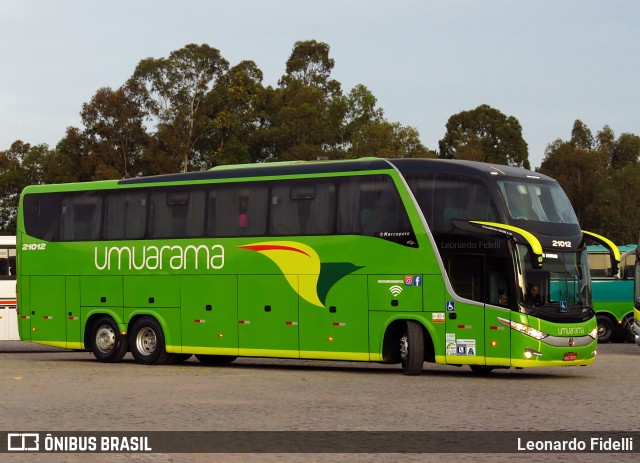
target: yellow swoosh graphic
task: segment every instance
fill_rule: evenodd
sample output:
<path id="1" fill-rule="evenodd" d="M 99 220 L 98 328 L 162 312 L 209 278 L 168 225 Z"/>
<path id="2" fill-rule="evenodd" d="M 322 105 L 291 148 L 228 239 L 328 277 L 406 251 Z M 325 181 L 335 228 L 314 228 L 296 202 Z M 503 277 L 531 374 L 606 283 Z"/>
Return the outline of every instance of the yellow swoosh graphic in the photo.
<path id="1" fill-rule="evenodd" d="M 310 247 L 304 244 L 290 241 L 275 241 L 271 242 L 264 242 L 241 246 L 239 248 L 249 249 L 264 255 L 274 262 L 280 269 L 290 285 L 303 299 L 316 306 L 323 307 L 317 293 L 317 285 L 321 266 L 320 259 L 316 252 Z M 311 278 L 306 278 L 298 280 L 297 276 L 302 274 L 314 276 Z"/>

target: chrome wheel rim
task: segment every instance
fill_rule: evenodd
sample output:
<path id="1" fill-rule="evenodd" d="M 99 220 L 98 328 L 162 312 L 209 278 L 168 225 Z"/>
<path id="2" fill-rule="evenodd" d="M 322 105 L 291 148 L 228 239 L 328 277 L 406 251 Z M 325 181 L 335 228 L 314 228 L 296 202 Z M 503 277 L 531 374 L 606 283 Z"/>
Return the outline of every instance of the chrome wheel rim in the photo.
<path id="1" fill-rule="evenodd" d="M 114 348 L 116 341 L 116 336 L 115 332 L 112 327 L 107 325 L 103 325 L 97 330 L 95 339 L 96 345 L 100 352 L 104 353 L 108 353 Z"/>
<path id="2" fill-rule="evenodd" d="M 136 336 L 136 345 L 138 352 L 144 355 L 150 355 L 154 352 L 156 348 L 157 340 L 156 334 L 151 328 L 145 327 L 138 332 Z"/>

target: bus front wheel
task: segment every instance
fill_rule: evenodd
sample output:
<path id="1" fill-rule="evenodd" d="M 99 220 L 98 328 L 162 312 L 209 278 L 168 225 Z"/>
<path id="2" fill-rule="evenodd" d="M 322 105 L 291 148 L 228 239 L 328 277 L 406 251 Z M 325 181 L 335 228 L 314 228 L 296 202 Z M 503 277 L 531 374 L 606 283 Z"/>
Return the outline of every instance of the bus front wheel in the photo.
<path id="1" fill-rule="evenodd" d="M 175 357 L 167 353 L 165 347 L 165 339 L 163 331 L 159 323 L 153 317 L 143 317 L 135 321 L 130 331 L 130 350 L 136 362 L 143 364 L 163 364 L 170 363 L 171 360 L 175 360 Z"/>
<path id="2" fill-rule="evenodd" d="M 615 326 L 613 322 L 607 315 L 601 314 L 597 314 L 598 341 L 598 342 L 602 343 L 606 343 L 612 340 L 613 335 Z"/>
<path id="3" fill-rule="evenodd" d="M 414 321 L 410 320 L 406 322 L 406 329 L 399 342 L 401 362 L 404 374 L 409 375 L 417 375 L 421 373 L 424 361 L 424 336 L 421 325 Z"/>
<path id="4" fill-rule="evenodd" d="M 121 334 L 117 323 L 111 317 L 106 316 L 99 318 L 93 325 L 90 340 L 90 347 L 91 351 L 98 361 L 109 363 L 113 363 L 120 362 L 126 354 L 127 350 L 127 341 L 125 336 Z"/>

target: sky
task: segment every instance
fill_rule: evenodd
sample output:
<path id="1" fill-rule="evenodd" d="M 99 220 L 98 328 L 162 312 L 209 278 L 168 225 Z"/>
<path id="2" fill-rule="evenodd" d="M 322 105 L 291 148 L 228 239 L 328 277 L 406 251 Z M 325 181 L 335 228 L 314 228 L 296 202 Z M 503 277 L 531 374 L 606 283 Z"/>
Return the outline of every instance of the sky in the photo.
<path id="1" fill-rule="evenodd" d="M 540 166 L 547 145 L 557 139 L 569 140 L 574 120 L 581 119 L 595 134 L 607 124 L 618 135 L 628 132 L 640 135 L 640 3 L 636 0 L 395 0 L 180 0 L 0 0 L 0 150 L 7 150 L 15 140 L 55 147 L 69 126 L 81 127 L 80 109 L 102 87 L 118 88 L 129 78 L 142 58 L 162 58 L 190 43 L 207 44 L 217 49 L 232 66 L 243 60 L 253 60 L 264 73 L 263 85 L 276 86 L 296 41 L 313 40 L 328 43 L 335 65 L 332 74 L 345 92 L 362 83 L 373 93 L 387 120 L 416 128 L 425 147 L 437 150 L 450 116 L 486 104 L 520 120 L 532 167 Z"/>

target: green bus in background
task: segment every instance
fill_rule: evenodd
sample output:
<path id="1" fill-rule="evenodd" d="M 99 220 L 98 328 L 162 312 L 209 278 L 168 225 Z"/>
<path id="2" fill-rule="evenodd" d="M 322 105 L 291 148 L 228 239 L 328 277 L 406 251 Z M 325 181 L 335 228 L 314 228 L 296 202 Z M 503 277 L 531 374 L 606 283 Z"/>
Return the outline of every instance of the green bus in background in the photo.
<path id="1" fill-rule="evenodd" d="M 567 197 L 553 178 L 518 168 L 466 161 L 366 158 L 352 161 L 298 162 L 218 167 L 208 171 L 111 181 L 26 187 L 21 196 L 18 223 L 18 293 L 21 340 L 92 352 L 99 361 L 119 362 L 128 351 L 139 364 L 160 364 L 184 360 L 194 354 L 204 364 L 225 364 L 240 356 L 365 361 L 401 364 L 405 374 L 420 374 L 424 362 L 469 366 L 478 373 L 496 368 L 588 365 L 595 360 L 597 344 L 596 318 L 592 308 L 586 237 L 609 245 L 614 261 L 620 258 L 616 248 L 606 239 L 581 230 Z"/>
<path id="2" fill-rule="evenodd" d="M 603 246 L 591 246 L 587 247 L 591 274 L 593 307 L 596 313 L 598 325 L 598 335 L 600 343 L 605 343 L 617 339 L 627 342 L 632 342 L 636 339 L 633 330 L 633 294 L 634 290 L 633 279 L 636 256 L 636 245 L 618 246 L 621 257 L 620 268 L 615 274 L 611 264 L 609 251 Z"/>

